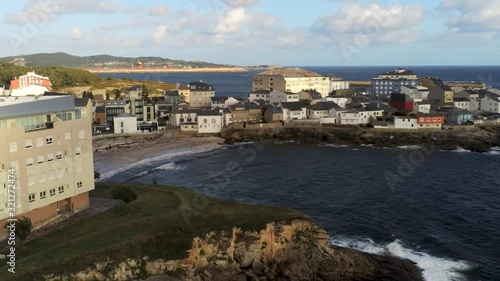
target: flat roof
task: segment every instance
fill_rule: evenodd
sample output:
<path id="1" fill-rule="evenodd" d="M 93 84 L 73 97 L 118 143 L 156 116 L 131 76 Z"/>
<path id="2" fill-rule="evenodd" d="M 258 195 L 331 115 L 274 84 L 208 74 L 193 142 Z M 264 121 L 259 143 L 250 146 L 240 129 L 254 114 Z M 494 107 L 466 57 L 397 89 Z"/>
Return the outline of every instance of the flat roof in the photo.
<path id="1" fill-rule="evenodd" d="M 28 116 L 38 115 L 55 112 L 71 111 L 75 110 L 75 98 L 72 96 L 67 95 L 63 96 L 41 96 L 35 97 L 31 96 L 23 97 L 0 97 L 0 119 Z"/>

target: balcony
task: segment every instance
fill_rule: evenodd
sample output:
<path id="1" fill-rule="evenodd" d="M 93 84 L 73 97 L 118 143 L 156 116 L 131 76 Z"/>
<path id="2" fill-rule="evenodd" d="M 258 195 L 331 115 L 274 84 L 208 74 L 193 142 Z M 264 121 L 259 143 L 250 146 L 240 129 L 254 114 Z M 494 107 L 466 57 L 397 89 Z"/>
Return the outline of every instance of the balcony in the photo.
<path id="1" fill-rule="evenodd" d="M 43 130 L 53 129 L 54 127 L 54 122 L 45 122 L 45 124 L 41 124 L 35 125 L 25 126 L 25 132 L 29 132 Z"/>

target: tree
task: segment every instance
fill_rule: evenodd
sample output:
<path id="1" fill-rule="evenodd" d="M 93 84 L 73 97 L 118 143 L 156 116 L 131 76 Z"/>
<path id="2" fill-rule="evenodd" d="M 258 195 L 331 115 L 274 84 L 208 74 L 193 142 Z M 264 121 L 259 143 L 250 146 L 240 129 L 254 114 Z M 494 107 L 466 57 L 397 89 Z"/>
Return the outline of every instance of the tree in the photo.
<path id="1" fill-rule="evenodd" d="M 94 180 L 97 181 L 99 180 L 101 175 L 100 172 L 96 171 L 94 171 Z"/>
<path id="2" fill-rule="evenodd" d="M 143 83 L 142 88 L 142 98 L 145 102 L 146 101 L 149 99 L 149 92 L 145 85 Z"/>
<path id="3" fill-rule="evenodd" d="M 137 194 L 130 187 L 126 186 L 124 187 L 115 188 L 112 190 L 112 194 L 115 199 L 117 199 L 122 200 L 125 204 L 125 208 L 128 215 L 128 211 L 127 204 L 131 202 L 136 200 L 137 198 Z"/>
<path id="4" fill-rule="evenodd" d="M 158 179 L 155 177 L 152 178 L 152 183 L 153 185 L 157 185 L 158 183 Z"/>
<path id="5" fill-rule="evenodd" d="M 87 96 L 87 92 L 85 91 L 83 91 L 82 96 L 82 98 L 86 98 Z"/>
<path id="6" fill-rule="evenodd" d="M 87 97 L 90 99 L 94 99 L 93 93 L 90 91 L 88 92 L 87 93 Z"/>
<path id="7" fill-rule="evenodd" d="M 121 91 L 118 89 L 114 89 L 113 92 L 115 96 L 115 100 L 119 99 L 121 95 Z"/>
<path id="8" fill-rule="evenodd" d="M 33 226 L 30 218 L 24 217 L 18 219 L 17 220 L 14 224 L 15 230 L 14 228 L 15 237 L 20 240 L 23 248 L 23 252 L 25 252 L 25 246 L 24 242 L 27 238 L 31 232 L 33 228 Z M 13 229 L 11 224 L 12 223 L 8 223 L 4 226 L 9 230 Z"/>
<path id="9" fill-rule="evenodd" d="M 108 93 L 106 93 L 106 100 L 110 100 L 110 94 Z"/>

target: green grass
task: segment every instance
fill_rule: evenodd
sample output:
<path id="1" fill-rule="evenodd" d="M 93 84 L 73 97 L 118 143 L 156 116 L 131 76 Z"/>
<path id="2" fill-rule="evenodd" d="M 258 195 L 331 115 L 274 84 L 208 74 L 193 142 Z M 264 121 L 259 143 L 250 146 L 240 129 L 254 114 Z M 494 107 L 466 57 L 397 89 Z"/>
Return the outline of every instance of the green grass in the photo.
<path id="1" fill-rule="evenodd" d="M 130 185 L 138 195 L 138 199 L 128 205 L 128 214 L 123 204 L 91 218 L 77 222 L 59 230 L 26 243 L 26 254 L 22 254 L 19 248 L 15 275 L 7 274 L 7 267 L 4 263 L 0 264 L 0 280 L 38 280 L 33 278 L 47 273 L 64 275 L 86 269 L 97 262 L 109 259 L 116 263 L 132 258 L 147 256 L 152 258 L 175 259 L 185 258 L 194 238 L 214 230 L 230 230 L 235 226 L 251 230 L 262 229 L 267 221 L 284 220 L 305 216 L 301 213 L 281 208 L 261 206 L 252 206 L 236 202 L 223 201 L 215 198 L 210 198 L 185 188 L 169 186 L 156 186 L 121 184 L 103 184 L 99 183 L 91 193 L 91 197 L 111 198 L 112 187 Z M 190 212 L 189 221 L 185 220 L 180 210 L 195 210 Z M 195 202 L 204 202 L 206 206 L 199 210 L 193 209 Z M 207 201 L 200 201 L 203 197 Z"/>

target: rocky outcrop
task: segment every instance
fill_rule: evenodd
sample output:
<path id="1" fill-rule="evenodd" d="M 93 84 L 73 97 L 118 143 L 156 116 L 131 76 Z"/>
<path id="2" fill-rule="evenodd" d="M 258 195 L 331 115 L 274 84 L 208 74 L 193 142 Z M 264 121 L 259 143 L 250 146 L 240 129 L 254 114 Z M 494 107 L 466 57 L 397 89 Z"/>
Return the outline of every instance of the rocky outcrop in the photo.
<path id="1" fill-rule="evenodd" d="M 454 131 L 450 130 L 428 131 L 416 131 L 412 132 L 404 131 L 381 131 L 373 129 L 346 128 L 314 127 L 287 127 L 271 129 L 227 129 L 222 132 L 222 137 L 229 143 L 252 141 L 253 142 L 276 141 L 287 141 L 294 140 L 303 143 L 327 143 L 343 145 L 373 145 L 379 147 L 394 147 L 408 145 L 417 145 L 428 144 L 433 145 L 441 149 L 455 149 L 459 146 L 465 149 L 478 152 L 485 152 L 492 147 L 496 146 L 500 146 L 500 126 L 493 126 L 475 131 Z"/>
<path id="2" fill-rule="evenodd" d="M 301 219 L 268 223 L 262 231 L 245 231 L 236 227 L 230 233 L 222 232 L 212 232 L 203 237 L 195 238 L 186 259 L 174 261 L 150 260 L 146 257 L 139 259 L 130 259 L 112 268 L 108 266 L 109 262 L 98 263 L 94 268 L 65 277 L 47 276 L 47 280 L 133 280 L 150 276 L 150 280 L 260 280 L 360 280 L 389 280 L 412 281 L 423 280 L 421 271 L 413 262 L 392 257 L 377 256 L 339 247 L 330 247 L 327 235 L 324 230 L 309 220 Z"/>

